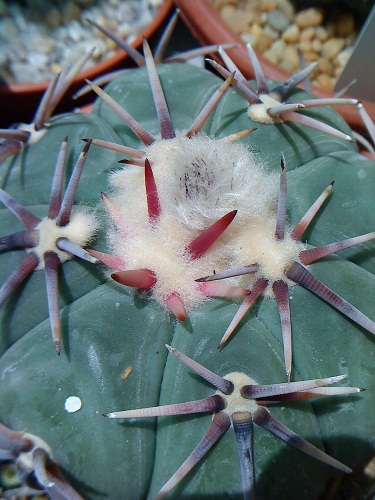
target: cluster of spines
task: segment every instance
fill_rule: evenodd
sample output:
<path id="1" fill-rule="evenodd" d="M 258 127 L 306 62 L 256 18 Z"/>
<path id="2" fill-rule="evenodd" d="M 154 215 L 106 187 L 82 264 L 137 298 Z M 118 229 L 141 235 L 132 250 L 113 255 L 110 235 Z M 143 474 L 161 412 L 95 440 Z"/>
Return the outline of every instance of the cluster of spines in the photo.
<path id="1" fill-rule="evenodd" d="M 66 138 L 62 144 L 56 165 L 51 191 L 51 195 L 47 217 L 43 219 L 36 216 L 20 204 L 7 193 L 0 188 L 0 200 L 25 226 L 26 230 L 0 238 L 0 250 L 5 251 L 22 248 L 27 249 L 27 255 L 5 282 L 0 289 L 0 306 L 11 295 L 18 286 L 42 264 L 45 270 L 48 305 L 52 336 L 56 351 L 60 355 L 61 335 L 59 298 L 58 300 L 58 269 L 61 263 L 59 252 L 64 252 L 67 258 L 72 255 L 93 263 L 98 263 L 97 259 L 74 242 L 63 236 L 54 241 L 54 248 L 49 248 L 40 255 L 38 248 L 41 238 L 41 227 L 46 220 L 50 221 L 58 228 L 65 228 L 70 222 L 76 193 L 89 148 L 91 143 L 86 144 L 77 161 L 64 195 L 62 197 L 63 181 L 63 175 L 65 166 L 68 142 Z M 93 226 L 91 233 L 93 234 L 96 228 Z"/>
<path id="2" fill-rule="evenodd" d="M 364 389 L 353 387 L 327 387 L 342 380 L 345 376 L 338 376 L 321 379 L 266 385 L 259 385 L 245 374 L 235 372 L 222 377 L 213 372 L 172 347 L 166 345 L 168 351 L 201 377 L 218 389 L 215 395 L 199 400 L 156 407 L 113 412 L 103 415 L 109 418 L 128 419 L 207 413 L 213 413 L 213 418 L 208 431 L 183 463 L 157 494 L 155 498 L 159 500 L 169 493 L 192 469 L 221 438 L 232 425 L 238 446 L 244 500 L 255 500 L 255 476 L 253 454 L 253 423 L 262 427 L 279 438 L 308 455 L 345 473 L 350 473 L 351 469 L 327 454 L 299 436 L 274 417 L 265 406 L 274 404 L 319 397 L 359 393 Z"/>
<path id="3" fill-rule="evenodd" d="M 46 493 L 55 499 L 66 500 L 83 500 L 81 496 L 67 483 L 54 459 L 49 445 L 37 436 L 23 432 L 17 432 L 12 430 L 0 423 L 0 460 L 15 461 L 25 477 L 25 485 L 9 490 L 5 492 L 6 498 L 20 498 L 40 495 L 41 491 Z M 36 485 L 43 489 L 36 489 Z M 35 484 L 34 477 L 35 477 L 37 484 Z"/>

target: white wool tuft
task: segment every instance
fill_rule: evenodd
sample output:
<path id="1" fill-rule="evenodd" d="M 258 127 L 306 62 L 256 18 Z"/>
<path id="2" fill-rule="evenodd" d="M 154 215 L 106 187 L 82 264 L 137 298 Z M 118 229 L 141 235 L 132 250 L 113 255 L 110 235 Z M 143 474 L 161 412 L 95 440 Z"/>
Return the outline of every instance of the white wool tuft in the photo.
<path id="1" fill-rule="evenodd" d="M 280 101 L 277 100 L 267 94 L 262 94 L 259 96 L 262 102 L 263 103 L 255 104 L 251 104 L 247 111 L 248 115 L 254 122 L 259 123 L 268 124 L 283 123 L 282 119 L 275 117 L 271 117 L 268 113 L 268 109 L 273 107 L 277 107 L 281 105 Z"/>
<path id="2" fill-rule="evenodd" d="M 77 245 L 83 247 L 87 245 L 93 237 L 98 228 L 99 224 L 94 214 L 83 207 L 79 207 L 72 215 L 69 223 L 62 227 L 57 226 L 54 219 L 45 218 L 34 228 L 39 231 L 39 242 L 37 246 L 29 250 L 30 251 L 37 254 L 40 260 L 39 268 L 44 268 L 43 255 L 49 251 L 55 252 L 58 256 L 61 262 L 65 262 L 73 257 L 70 253 L 60 250 L 56 245 L 56 241 L 60 238 L 66 238 Z"/>
<path id="3" fill-rule="evenodd" d="M 233 386 L 233 391 L 229 395 L 223 394 L 220 390 L 216 391 L 226 402 L 226 407 L 221 411 L 232 418 L 233 414 L 239 412 L 247 412 L 254 414 L 259 407 L 255 400 L 246 398 L 243 397 L 241 391 L 244 386 L 251 385 L 258 385 L 252 378 L 241 372 L 232 372 L 224 376 L 224 379 L 232 382 Z"/>
<path id="4" fill-rule="evenodd" d="M 276 217 L 271 217 L 264 221 L 254 221 L 250 222 L 246 229 L 233 234 L 234 260 L 234 267 L 238 266 L 241 261 L 243 265 L 257 263 L 259 267 L 259 271 L 252 276 L 252 281 L 259 278 L 263 278 L 268 279 L 270 283 L 265 295 L 272 296 L 273 294 L 271 287 L 273 282 L 280 280 L 288 281 L 286 277 L 287 270 L 293 261 L 299 261 L 299 253 L 305 248 L 304 244 L 291 238 L 289 233 L 286 234 L 284 239 L 280 241 L 275 238 Z M 240 282 L 244 286 L 244 278 Z M 288 284 L 294 285 L 294 281 Z"/>
<path id="5" fill-rule="evenodd" d="M 162 209 L 190 228 L 203 229 L 234 209 L 239 211 L 238 217 L 245 217 L 250 214 L 254 217 L 259 217 L 273 205 L 277 197 L 278 183 L 278 176 L 266 173 L 262 165 L 245 146 L 235 143 L 226 143 L 222 140 L 200 135 L 189 139 L 180 132 L 175 139 L 158 140 L 146 149 L 145 154 L 152 166 Z M 146 203 L 143 168 L 137 167 L 128 167 L 112 175 L 111 183 L 115 190 L 115 196 L 126 220 L 132 225 L 134 212 L 146 215 Z M 134 224 L 138 224 L 138 216 L 134 216 Z"/>

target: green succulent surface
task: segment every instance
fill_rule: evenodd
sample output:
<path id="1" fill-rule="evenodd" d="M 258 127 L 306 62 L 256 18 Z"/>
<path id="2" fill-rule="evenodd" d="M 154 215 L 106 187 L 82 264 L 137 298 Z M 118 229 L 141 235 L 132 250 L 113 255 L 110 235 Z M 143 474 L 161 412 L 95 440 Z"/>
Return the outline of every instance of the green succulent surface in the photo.
<path id="1" fill-rule="evenodd" d="M 59 358 L 54 351 L 49 325 L 44 273 L 38 270 L 9 298 L 0 311 L 0 421 L 11 428 L 39 435 L 50 444 L 67 480 L 87 499 L 151 498 L 182 463 L 207 430 L 212 415 L 135 419 L 124 423 L 103 417 L 102 413 L 201 399 L 216 391 L 173 357 L 164 346 L 166 342 L 221 376 L 234 371 L 244 372 L 261 384 L 286 382 L 279 315 L 274 299 L 259 299 L 226 346 L 218 352 L 216 346 L 239 306 L 226 300 L 212 300 L 191 312 L 185 322 L 175 321 L 160 305 L 110 280 L 103 269 L 74 260 L 62 264 L 60 276 L 60 299 L 63 349 Z M 297 285 L 290 290 L 293 337 L 293 380 L 302 380 L 346 374 L 345 385 L 364 387 L 367 391 L 359 395 L 330 397 L 271 407 L 272 414 L 298 434 L 352 468 L 360 467 L 374 454 L 375 372 L 375 340 L 370 334 Z M 375 207 L 375 164 L 358 153 L 354 145 L 296 124 L 265 125 L 252 123 L 246 113 L 246 102 L 233 90 L 228 91 L 205 126 L 206 134 L 221 137 L 256 126 L 256 130 L 242 140 L 271 171 L 279 171 L 281 150 L 285 155 L 288 173 L 288 219 L 293 227 L 325 188 L 334 180 L 334 190 L 306 234 L 307 244 L 316 246 L 373 231 Z M 55 163 L 62 140 L 69 138 L 68 175 L 83 147 L 82 138 L 93 137 L 139 148 L 139 140 L 102 101 L 97 100 L 92 114 L 68 114 L 55 117 L 43 138 L 15 158 L 0 165 L 2 188 L 38 216 L 46 215 Z M 254 447 L 258 498 L 317 499 L 333 471 L 259 429 L 255 429 Z M 375 321 L 375 242 L 369 242 L 342 252 L 310 266 L 311 273 Z M 176 498 L 241 498 L 241 477 L 235 439 L 232 428 L 171 494 Z M 169 64 L 157 67 L 176 130 L 187 130 L 211 95 L 221 85 L 221 80 L 207 71 L 188 65 Z M 107 219 L 100 202 L 100 192 L 108 190 L 107 173 L 119 168 L 120 154 L 91 146 L 75 202 L 96 208 L 103 225 L 91 247 L 105 252 Z M 146 70 L 137 68 L 111 83 L 105 90 L 152 134 L 160 132 Z M 24 251 L 11 251 L 0 255 L 0 284 L 24 257 Z M 312 111 L 312 115 L 350 134 L 350 129 L 337 113 L 328 107 Z M 6 208 L 0 208 L 2 236 L 24 228 Z M 82 409 L 72 414 L 64 410 L 65 399 L 77 395 L 82 401 Z M 303 93 L 300 89 L 291 95 L 297 101 Z M 124 376 L 124 370 L 131 367 L 130 375 Z"/>

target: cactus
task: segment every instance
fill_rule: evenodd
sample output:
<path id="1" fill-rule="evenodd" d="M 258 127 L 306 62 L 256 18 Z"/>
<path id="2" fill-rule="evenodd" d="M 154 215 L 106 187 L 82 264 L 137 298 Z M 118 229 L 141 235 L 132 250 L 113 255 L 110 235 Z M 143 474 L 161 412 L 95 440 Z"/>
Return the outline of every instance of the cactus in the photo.
<path id="1" fill-rule="evenodd" d="M 115 412 L 202 399 L 212 395 L 212 389 L 186 369 L 164 348 L 165 343 L 222 377 L 232 372 L 242 372 L 261 385 L 286 382 L 282 330 L 276 301 L 269 292 L 243 318 L 228 342 L 218 352 L 216 347 L 238 309 L 238 298 L 184 299 L 184 314 L 168 314 L 182 309 L 166 301 L 167 293 L 156 294 L 153 280 L 136 292 L 125 285 L 129 277 L 119 276 L 132 257 L 138 267 L 144 269 L 126 249 L 120 256 L 121 230 L 143 231 L 141 221 L 146 221 L 152 234 L 159 230 L 161 215 L 170 209 L 169 230 L 176 235 L 185 258 L 202 261 L 189 284 L 202 291 L 195 279 L 229 270 L 231 263 L 249 265 L 235 231 L 246 232 L 249 217 L 253 215 L 263 224 L 276 220 L 281 150 L 284 155 L 288 192 L 286 198 L 287 229 L 296 226 L 321 193 L 334 181 L 334 187 L 302 238 L 310 249 L 372 232 L 374 163 L 358 153 L 355 144 L 297 124 L 255 124 L 248 118 L 246 101 L 234 90 L 228 89 L 207 119 L 202 132 L 190 133 L 193 152 L 180 154 L 184 142 L 204 105 L 222 85 L 222 81 L 211 73 L 184 64 L 170 64 L 157 67 L 171 119 L 160 106 L 155 107 L 147 73 L 156 75 L 153 69 L 138 68 L 113 81 L 105 92 L 135 118 L 153 141 L 166 149 L 160 166 L 152 142 L 143 143 L 104 100 L 97 100 L 92 115 L 68 114 L 54 117 L 42 138 L 0 166 L 3 189 L 39 218 L 47 215 L 55 163 L 64 139 L 68 135 L 68 169 L 72 169 L 84 145 L 81 139 L 93 139 L 76 194 L 76 203 L 93 208 L 101 226 L 90 245 L 96 258 L 108 259 L 109 269 L 72 259 L 62 264 L 59 283 L 60 296 L 61 354 L 58 359 L 52 345 L 44 276 L 38 270 L 11 295 L 0 311 L 2 329 L 0 371 L 0 422 L 13 429 L 39 436 L 50 445 L 67 481 L 85 498 L 152 498 L 175 472 L 207 430 L 212 415 L 170 417 L 118 423 L 102 416 Z M 347 375 L 346 385 L 366 388 L 363 394 L 329 396 L 271 408 L 273 416 L 309 442 L 352 469 L 361 467 L 373 454 L 374 339 L 372 333 L 374 276 L 373 241 L 365 241 L 358 247 L 349 248 L 315 262 L 310 272 L 366 316 L 367 323 L 352 321 L 298 285 L 289 288 L 293 343 L 292 381 Z M 258 498 L 315 498 L 324 491 L 331 469 L 289 447 L 258 429 L 253 430 Z M 177 496 L 235 498 L 242 497 L 241 475 L 236 444 L 229 431 L 191 473 L 172 491 Z M 233 202 L 221 176 L 220 151 L 228 151 L 227 164 L 237 154 L 247 159 L 241 165 Z M 203 156 L 200 146 L 218 154 L 202 190 L 201 166 L 191 173 L 181 162 L 190 154 Z M 331 108 L 309 110 L 314 117 L 350 135 L 350 129 Z M 23 258 L 20 252 L 8 251 L 0 256 L 1 283 Z M 5 207 L 1 212 L 3 234 L 16 233 L 24 228 Z M 118 166 L 125 154 L 95 146 L 104 140 L 127 147 L 133 165 Z M 207 245 L 207 229 L 236 208 L 236 214 Z M 164 242 L 161 232 L 157 240 L 149 240 L 146 256 L 151 260 Z M 246 275 L 231 281 L 231 288 L 242 288 L 247 299 L 250 282 Z M 109 175 L 114 191 L 103 198 L 113 220 L 106 217 L 99 193 L 107 191 Z M 183 187 L 197 190 L 179 199 L 175 186 L 181 176 Z M 189 258 L 201 246 L 200 234 L 206 241 L 198 259 Z M 300 89 L 293 91 L 293 100 L 301 100 L 306 94 Z M 70 408 L 69 397 L 79 397 L 80 405 Z M 140 161 L 150 152 L 150 166 L 145 168 Z M 213 184 L 218 191 L 215 199 L 209 191 Z M 237 145 L 225 141 L 237 134 Z M 244 137 L 237 132 L 257 128 Z M 177 144 L 177 152 L 168 150 L 169 144 Z M 128 199 L 121 199 L 124 182 Z M 259 168 L 259 181 L 252 179 Z M 298 253 L 306 247 L 298 243 Z"/>

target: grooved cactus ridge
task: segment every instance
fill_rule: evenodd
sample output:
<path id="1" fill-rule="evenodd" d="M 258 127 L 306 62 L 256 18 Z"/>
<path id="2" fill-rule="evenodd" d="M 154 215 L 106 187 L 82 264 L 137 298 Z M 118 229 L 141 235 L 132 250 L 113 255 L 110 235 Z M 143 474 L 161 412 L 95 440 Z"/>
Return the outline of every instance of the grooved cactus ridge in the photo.
<path id="1" fill-rule="evenodd" d="M 192 450 L 197 435 L 203 435 L 212 416 L 169 419 L 114 424 L 101 416 L 116 408 L 154 408 L 175 402 L 210 398 L 210 389 L 179 368 L 173 356 L 167 355 L 164 344 L 196 366 L 209 366 L 221 381 L 230 373 L 246 373 L 246 380 L 257 380 L 268 386 L 303 387 L 303 381 L 325 379 L 331 373 L 335 383 L 347 376 L 350 388 L 325 389 L 326 397 L 287 408 L 280 402 L 273 407 L 273 417 L 240 406 L 224 416 L 228 429 L 232 415 L 235 434 L 251 412 L 255 422 L 306 446 L 315 453 L 354 468 L 362 466 L 375 452 L 371 443 L 374 400 L 374 307 L 371 298 L 374 289 L 373 226 L 368 214 L 373 212 L 375 171 L 373 162 L 357 153 L 355 144 L 346 140 L 351 130 L 332 109 L 312 110 L 314 118 L 341 132 L 329 137 L 324 127 L 308 129 L 302 124 L 266 123 L 254 124 L 240 95 L 228 87 L 236 79 L 230 73 L 224 83 L 211 73 L 184 64 L 155 65 L 145 43 L 146 68 L 139 68 L 112 82 L 104 92 L 90 84 L 100 96 L 91 115 L 70 114 L 54 117 L 42 138 L 0 166 L 7 206 L 14 204 L 41 220 L 48 214 L 53 166 L 65 137 L 67 167 L 71 169 L 82 149 L 82 139 L 92 143 L 73 201 L 95 208 L 95 220 L 101 224 L 82 266 L 71 259 L 62 266 L 59 300 L 55 291 L 52 326 L 61 325 L 61 355 L 58 359 L 50 344 L 50 326 L 44 281 L 37 269 L 32 277 L 15 290 L 1 309 L 0 420 L 10 428 L 26 431 L 48 442 L 69 483 L 85 498 L 122 498 L 125 490 L 130 498 L 154 497 Z M 316 498 L 325 488 L 329 467 L 292 452 L 254 428 L 253 438 L 256 451 L 257 495 L 269 498 Z M 228 437 L 230 430 L 192 472 L 173 489 L 173 496 L 249 497 L 254 489 L 249 463 L 238 465 L 236 441 Z M 21 244 L 15 236 L 2 238 L 3 250 L 34 246 L 35 233 L 22 232 Z M 2 283 L 20 261 L 20 252 L 5 251 L 0 260 Z M 0 211 L 5 234 L 15 234 L 22 229 L 5 208 Z M 65 411 L 65 401 L 72 396 L 79 397 L 83 405 L 74 413 Z M 216 421 L 229 403 L 225 398 L 214 411 Z M 230 332 L 220 343 L 220 352 L 215 347 L 235 315 Z M 300 102 L 307 95 L 294 89 L 292 99 Z M 327 302 L 322 302 L 293 283 L 299 283 Z M 242 451 L 249 450 L 248 424 Z M 245 297 L 240 312 L 232 302 Z M 355 394 L 357 386 L 367 388 L 364 395 Z M 314 260 L 314 278 L 306 268 Z M 252 313 L 247 310 L 263 292 Z M 109 177 L 112 192 L 104 195 Z M 142 290 L 133 295 L 129 285 Z"/>

